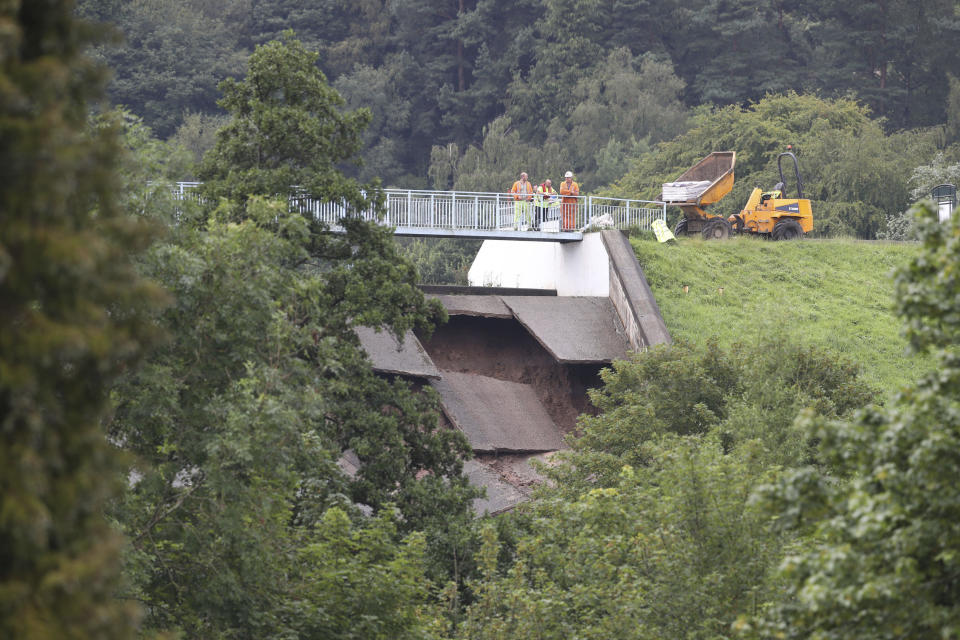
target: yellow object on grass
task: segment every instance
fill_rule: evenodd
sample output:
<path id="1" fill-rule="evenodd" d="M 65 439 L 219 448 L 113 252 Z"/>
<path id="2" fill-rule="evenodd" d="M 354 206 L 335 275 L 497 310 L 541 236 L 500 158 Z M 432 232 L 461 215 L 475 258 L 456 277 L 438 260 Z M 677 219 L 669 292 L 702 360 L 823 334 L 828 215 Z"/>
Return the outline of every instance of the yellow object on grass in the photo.
<path id="1" fill-rule="evenodd" d="M 664 220 L 658 219 L 653 221 L 651 225 L 657 238 L 660 243 L 664 243 L 670 240 L 676 240 L 674 235 L 667 226 Z"/>

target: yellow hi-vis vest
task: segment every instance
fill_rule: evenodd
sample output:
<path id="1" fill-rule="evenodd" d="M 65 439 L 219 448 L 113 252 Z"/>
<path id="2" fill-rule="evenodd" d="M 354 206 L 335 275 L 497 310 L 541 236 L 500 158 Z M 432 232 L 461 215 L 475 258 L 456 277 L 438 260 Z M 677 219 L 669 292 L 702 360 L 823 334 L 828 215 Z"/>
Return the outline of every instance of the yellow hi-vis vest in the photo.
<path id="1" fill-rule="evenodd" d="M 560 203 L 557 192 L 551 187 L 545 190 L 542 184 L 538 186 L 534 195 L 534 203 L 536 207 L 558 207 Z M 546 195 L 546 204 L 544 204 L 545 200 Z"/>

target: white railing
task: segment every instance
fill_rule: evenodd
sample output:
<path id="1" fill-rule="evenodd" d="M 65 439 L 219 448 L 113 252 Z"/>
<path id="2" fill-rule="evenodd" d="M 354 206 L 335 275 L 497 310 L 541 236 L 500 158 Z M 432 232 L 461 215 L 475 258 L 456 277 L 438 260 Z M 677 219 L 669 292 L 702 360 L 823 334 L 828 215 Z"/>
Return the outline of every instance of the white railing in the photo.
<path id="1" fill-rule="evenodd" d="M 661 220 L 666 221 L 666 203 L 657 201 L 648 201 L 592 196 L 588 196 L 589 220 L 597 221 L 606 216 L 610 216 L 614 227 L 620 229 L 632 228 L 651 229 L 654 220 Z"/>
<path id="2" fill-rule="evenodd" d="M 177 198 L 182 200 L 187 198 L 196 199 L 197 197 L 196 189 L 203 183 L 197 182 L 179 182 L 174 185 L 174 193 Z"/>
<path id="3" fill-rule="evenodd" d="M 665 220 L 666 203 L 660 202 L 590 196 L 567 196 L 541 202 L 536 200 L 518 201 L 509 193 L 385 189 L 386 204 L 384 214 L 378 221 L 405 233 L 440 230 L 488 232 L 526 231 L 534 228 L 546 232 L 581 232 L 592 226 L 610 226 L 621 229 L 633 227 L 649 230 L 654 219 Z M 377 219 L 373 211 L 357 212 L 348 210 L 343 204 L 330 202 L 308 195 L 295 195 L 290 197 L 291 208 L 335 227 L 346 215 L 357 215 L 369 220 Z M 192 198 L 200 182 L 183 182 L 175 184 L 174 193 L 178 199 Z"/>

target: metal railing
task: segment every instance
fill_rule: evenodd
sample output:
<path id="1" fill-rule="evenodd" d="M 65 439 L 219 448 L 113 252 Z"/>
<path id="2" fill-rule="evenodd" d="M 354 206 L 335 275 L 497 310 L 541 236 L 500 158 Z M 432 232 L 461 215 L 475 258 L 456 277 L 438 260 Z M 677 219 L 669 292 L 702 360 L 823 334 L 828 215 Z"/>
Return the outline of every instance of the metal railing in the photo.
<path id="1" fill-rule="evenodd" d="M 588 196 L 588 208 L 590 212 L 589 220 L 601 220 L 606 216 L 612 217 L 613 227 L 623 229 L 636 227 L 642 229 L 651 229 L 654 220 L 661 220 L 666 221 L 666 203 L 658 201 L 648 201 L 592 196 Z"/>
<path id="2" fill-rule="evenodd" d="M 467 230 L 480 232 L 525 231 L 534 228 L 546 232 L 582 232 L 594 225 L 623 229 L 634 227 L 648 230 L 655 219 L 665 220 L 666 204 L 662 202 L 590 196 L 567 196 L 543 200 L 515 200 L 512 193 L 385 189 L 386 204 L 383 216 L 378 219 L 374 211 L 354 212 L 341 203 L 330 202 L 310 195 L 300 194 L 290 196 L 290 208 L 335 227 L 341 218 L 352 214 L 393 227 L 400 232 L 410 233 L 419 230 Z M 201 184 L 196 182 L 181 182 L 174 185 L 174 195 L 179 199 L 195 198 L 195 189 Z"/>
<path id="3" fill-rule="evenodd" d="M 175 197 L 180 200 L 187 199 L 199 199 L 196 189 L 203 183 L 199 182 L 178 182 L 173 185 L 173 189 Z"/>

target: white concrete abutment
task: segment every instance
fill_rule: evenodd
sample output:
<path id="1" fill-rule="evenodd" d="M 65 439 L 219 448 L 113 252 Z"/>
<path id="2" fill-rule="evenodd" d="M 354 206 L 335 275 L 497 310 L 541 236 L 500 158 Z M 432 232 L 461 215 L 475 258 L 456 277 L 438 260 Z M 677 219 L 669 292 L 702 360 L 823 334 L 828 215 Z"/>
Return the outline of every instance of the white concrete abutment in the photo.
<path id="1" fill-rule="evenodd" d="M 485 240 L 468 273 L 470 286 L 554 290 L 557 296 L 584 296 L 609 298 L 627 334 L 631 349 L 640 350 L 657 344 L 670 343 L 671 339 L 656 302 L 627 237 L 619 231 L 607 230 L 584 234 L 583 241 L 576 243 L 525 243 L 507 240 Z"/>

